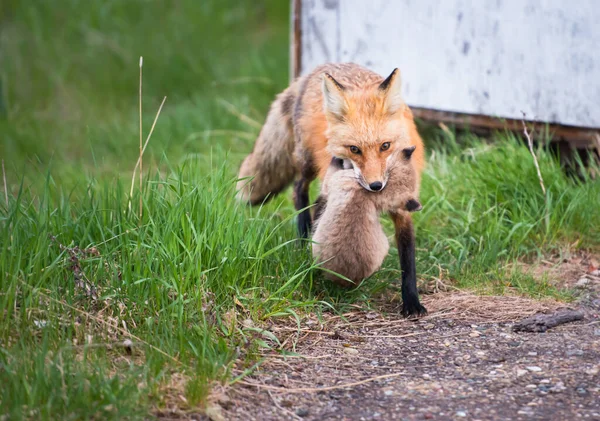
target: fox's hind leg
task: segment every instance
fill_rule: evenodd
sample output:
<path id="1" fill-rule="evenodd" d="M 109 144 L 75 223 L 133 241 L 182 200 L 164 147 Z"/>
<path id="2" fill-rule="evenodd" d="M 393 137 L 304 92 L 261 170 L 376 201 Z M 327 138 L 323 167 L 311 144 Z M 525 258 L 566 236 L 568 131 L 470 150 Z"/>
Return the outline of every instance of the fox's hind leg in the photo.
<path id="1" fill-rule="evenodd" d="M 402 277 L 401 291 L 403 301 L 402 314 L 407 317 L 410 316 L 418 316 L 427 314 L 427 310 L 420 304 L 417 288 L 415 246 L 415 234 L 411 216 L 405 212 L 389 212 L 394 223 Z"/>

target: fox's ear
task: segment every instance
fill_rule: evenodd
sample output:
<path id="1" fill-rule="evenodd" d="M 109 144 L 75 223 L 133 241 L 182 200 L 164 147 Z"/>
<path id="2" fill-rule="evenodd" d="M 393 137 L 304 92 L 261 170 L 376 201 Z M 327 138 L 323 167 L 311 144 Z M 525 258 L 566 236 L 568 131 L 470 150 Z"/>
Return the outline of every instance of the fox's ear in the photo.
<path id="1" fill-rule="evenodd" d="M 404 158 L 408 160 L 409 159 L 410 159 L 412 155 L 416 148 L 415 144 L 411 146 L 406 148 L 405 147 L 402 151 Z"/>
<path id="2" fill-rule="evenodd" d="M 385 96 L 385 106 L 386 112 L 392 114 L 401 109 L 404 103 L 401 94 L 401 79 L 399 69 L 395 68 L 389 76 L 380 84 L 378 88 L 381 94 Z"/>
<path id="3" fill-rule="evenodd" d="M 344 92 L 346 88 L 338 82 L 328 73 L 324 73 L 322 86 L 324 103 L 323 105 L 326 116 L 335 118 L 336 119 L 342 119 L 347 110 L 347 104 Z"/>

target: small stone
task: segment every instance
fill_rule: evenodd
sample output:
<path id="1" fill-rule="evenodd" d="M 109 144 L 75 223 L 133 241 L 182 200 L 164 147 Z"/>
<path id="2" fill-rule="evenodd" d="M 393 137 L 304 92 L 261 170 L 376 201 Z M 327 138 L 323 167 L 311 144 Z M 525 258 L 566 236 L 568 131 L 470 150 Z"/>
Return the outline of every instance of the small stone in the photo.
<path id="1" fill-rule="evenodd" d="M 360 352 L 357 349 L 348 347 L 349 348 L 344 348 L 344 352 L 351 355 L 356 355 Z"/>
<path id="2" fill-rule="evenodd" d="M 558 393 L 567 389 L 565 387 L 563 382 L 557 382 L 550 390 L 551 392 Z"/>
<path id="3" fill-rule="evenodd" d="M 468 414 L 464 411 L 457 411 L 456 414 L 457 417 L 466 417 L 467 415 Z"/>
<path id="4" fill-rule="evenodd" d="M 591 274 L 593 276 L 600 276 L 600 269 L 599 269 L 592 271 Z"/>
<path id="5" fill-rule="evenodd" d="M 526 387 L 526 389 L 537 389 L 537 385 L 533 384 L 528 384 Z"/>
<path id="6" fill-rule="evenodd" d="M 591 375 L 595 375 L 599 373 L 599 368 L 597 367 L 593 367 L 593 368 L 586 370 L 586 374 Z"/>
<path id="7" fill-rule="evenodd" d="M 548 379 L 544 379 L 540 380 L 540 383 L 543 384 L 549 384 L 550 382 L 550 380 Z"/>
<path id="8" fill-rule="evenodd" d="M 388 396 L 392 396 L 394 393 L 394 391 L 392 390 L 386 390 L 384 393 L 384 395 Z"/>
<path id="9" fill-rule="evenodd" d="M 584 277 L 582 277 L 576 282 L 575 287 L 581 288 L 585 288 L 589 283 L 590 281 L 588 278 Z"/>
<path id="10" fill-rule="evenodd" d="M 570 350 L 566 352 L 566 355 L 569 356 L 580 356 L 584 354 L 584 352 L 583 351 L 579 349 L 574 349 L 576 350 Z"/>
<path id="11" fill-rule="evenodd" d="M 481 336 L 481 333 L 476 331 L 474 331 L 470 333 L 469 336 L 472 337 L 477 337 Z"/>
<path id="12" fill-rule="evenodd" d="M 431 376 L 428 374 L 423 374 L 423 375 L 422 377 L 427 380 L 431 379 Z"/>
<path id="13" fill-rule="evenodd" d="M 300 408 L 296 411 L 296 415 L 300 416 L 301 417 L 305 417 L 309 415 L 309 410 L 306 408 Z"/>
<path id="14" fill-rule="evenodd" d="M 594 335 L 596 336 L 600 336 L 600 329 L 595 329 L 594 331 Z"/>
<path id="15" fill-rule="evenodd" d="M 540 372 L 543 370 L 539 367 L 535 366 L 529 366 L 525 368 L 528 368 L 526 369 L 532 372 Z"/>
<path id="16" fill-rule="evenodd" d="M 536 356 L 539 354 L 536 352 L 528 352 L 528 356 Z"/>
<path id="17" fill-rule="evenodd" d="M 521 377 L 527 374 L 528 372 L 527 370 L 519 369 L 517 369 L 516 375 L 518 376 L 516 377 Z"/>

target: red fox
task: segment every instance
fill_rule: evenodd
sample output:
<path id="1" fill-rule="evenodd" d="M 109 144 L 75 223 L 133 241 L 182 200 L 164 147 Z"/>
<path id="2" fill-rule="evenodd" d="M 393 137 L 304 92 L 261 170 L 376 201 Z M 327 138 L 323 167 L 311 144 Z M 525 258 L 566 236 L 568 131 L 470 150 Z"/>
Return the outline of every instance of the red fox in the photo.
<path id="1" fill-rule="evenodd" d="M 376 192 L 385 188 L 389 176 L 388 165 L 397 155 L 394 150 L 411 151 L 411 164 L 415 169 L 417 192 L 425 162 L 424 145 L 417 131 L 411 111 L 402 99 L 400 75 L 396 68 L 386 79 L 375 73 L 356 64 L 328 64 L 318 67 L 311 73 L 297 79 L 275 99 L 251 153 L 242 163 L 239 174 L 238 198 L 252 204 L 259 204 L 278 193 L 294 181 L 294 205 L 299 210 L 298 226 L 301 237 L 308 238 L 312 223 L 309 207 L 309 185 L 316 177 L 323 178 L 333 157 L 348 160 L 352 163 L 357 181 L 365 190 Z M 416 283 L 415 246 L 414 230 L 410 214 L 402 209 L 388 212 L 394 222 L 402 275 L 403 315 L 421 315 L 427 312 L 420 303 Z"/>
<path id="2" fill-rule="evenodd" d="M 320 195 L 315 204 L 313 243 L 312 249 L 314 258 L 319 262 L 321 268 L 327 269 L 324 273 L 325 277 L 343 286 L 350 287 L 356 285 L 379 269 L 388 253 L 389 247 L 388 241 L 379 220 L 380 212 L 402 209 L 411 212 L 420 210 L 421 206 L 416 197 L 416 176 L 408 157 L 390 163 L 388 169 L 390 173 L 386 189 L 378 193 L 369 192 L 356 182 L 354 171 L 350 166 L 346 170 L 341 159 L 334 158 L 322 182 Z M 342 275 L 345 279 L 335 274 Z"/>

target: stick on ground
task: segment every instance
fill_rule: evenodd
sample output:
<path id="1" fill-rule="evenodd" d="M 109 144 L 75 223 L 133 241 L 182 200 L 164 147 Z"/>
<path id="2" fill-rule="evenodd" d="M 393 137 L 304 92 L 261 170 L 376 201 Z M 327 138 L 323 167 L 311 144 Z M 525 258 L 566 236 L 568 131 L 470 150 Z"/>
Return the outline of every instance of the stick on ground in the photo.
<path id="1" fill-rule="evenodd" d="M 578 310 L 561 310 L 550 314 L 538 314 L 520 321 L 513 326 L 513 331 L 518 332 L 544 332 L 559 325 L 576 321 L 583 320 L 584 316 L 583 312 Z"/>

